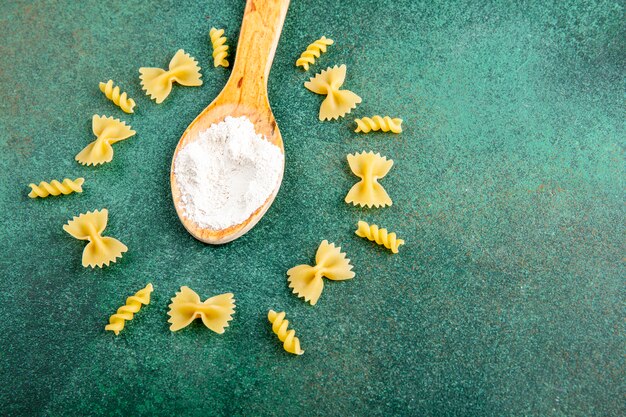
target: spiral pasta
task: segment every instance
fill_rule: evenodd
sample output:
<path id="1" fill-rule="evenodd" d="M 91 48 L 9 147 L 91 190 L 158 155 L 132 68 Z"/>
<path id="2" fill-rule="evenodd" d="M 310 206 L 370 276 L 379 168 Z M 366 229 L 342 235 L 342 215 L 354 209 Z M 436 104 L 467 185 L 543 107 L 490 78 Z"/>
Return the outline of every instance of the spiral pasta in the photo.
<path id="1" fill-rule="evenodd" d="M 392 205 L 392 201 L 382 185 L 378 183 L 378 179 L 383 178 L 389 171 L 393 165 L 393 160 L 389 160 L 377 153 L 363 151 L 361 154 L 348 154 L 347 159 L 350 167 L 353 173 L 361 179 L 350 190 L 345 198 L 345 202 L 357 205 L 370 207 L 383 207 Z"/>
<path id="2" fill-rule="evenodd" d="M 64 230 L 76 239 L 90 241 L 83 250 L 82 261 L 82 265 L 85 267 L 89 266 L 93 268 L 96 266 L 101 267 L 104 265 L 108 266 L 110 262 L 116 262 L 117 258 L 127 251 L 127 247 L 122 243 L 116 239 L 111 237 L 103 237 L 102 234 L 107 225 L 108 217 L 108 209 L 103 209 L 99 211 L 88 212 L 75 217 L 62 227 Z"/>
<path id="3" fill-rule="evenodd" d="M 344 116 L 352 110 L 359 103 L 363 100 L 356 94 L 348 90 L 341 90 L 340 88 L 343 84 L 345 80 L 347 68 L 345 64 L 340 66 L 330 67 L 316 75 L 304 84 L 305 88 L 317 94 L 326 95 L 320 107 L 319 120 L 326 120 L 337 119 Z"/>
<path id="4" fill-rule="evenodd" d="M 227 61 L 228 51 L 229 47 L 226 45 L 227 39 L 224 35 L 224 29 L 217 29 L 213 27 L 210 30 L 209 36 L 212 44 L 213 50 L 214 67 L 221 66 L 225 68 L 229 66 L 229 62 Z"/>
<path id="5" fill-rule="evenodd" d="M 401 133 L 402 129 L 401 125 L 403 120 L 399 118 L 392 118 L 388 116 L 383 117 L 376 115 L 371 118 L 367 117 L 359 118 L 355 119 L 357 126 L 355 132 L 369 133 L 371 131 L 376 131 L 381 130 L 384 132 L 390 131 L 397 134 Z"/>
<path id="6" fill-rule="evenodd" d="M 183 50 L 179 49 L 171 60 L 169 64 L 168 70 L 157 68 L 143 67 L 139 69 L 142 88 L 157 104 L 162 103 L 167 98 L 171 91 L 174 82 L 184 86 L 201 86 L 202 84 L 200 69 L 198 62 Z"/>
<path id="7" fill-rule="evenodd" d="M 296 61 L 296 66 L 301 66 L 306 72 L 309 68 L 309 65 L 315 64 L 315 59 L 319 57 L 321 53 L 325 53 L 327 49 L 327 46 L 332 45 L 334 41 L 323 36 L 322 37 L 309 45 Z"/>
<path id="8" fill-rule="evenodd" d="M 298 355 L 302 355 L 305 351 L 301 349 L 299 339 L 295 335 L 295 330 L 288 330 L 289 321 L 285 319 L 286 313 L 284 312 L 277 313 L 273 310 L 269 310 L 268 315 L 268 319 L 272 325 L 272 330 L 278 337 L 281 342 L 283 342 L 283 346 L 284 350 L 290 353 Z"/>
<path id="9" fill-rule="evenodd" d="M 135 101 L 127 96 L 127 92 L 120 93 L 120 86 L 114 86 L 113 80 L 108 80 L 108 83 L 99 82 L 99 89 L 104 93 L 106 97 L 119 107 L 126 113 L 132 113 L 134 112 L 133 108 L 135 107 Z"/>
<path id="10" fill-rule="evenodd" d="M 396 233 L 388 233 L 387 229 L 381 229 L 376 225 L 370 225 L 364 221 L 359 221 L 357 230 L 355 232 L 357 236 L 365 238 L 371 241 L 374 241 L 378 244 L 384 246 L 392 251 L 392 253 L 398 253 L 399 246 L 405 243 L 403 239 L 397 239 Z"/>
<path id="11" fill-rule="evenodd" d="M 219 334 L 224 333 L 225 328 L 229 326 L 228 322 L 232 320 L 232 315 L 235 311 L 235 301 L 232 293 L 227 293 L 212 297 L 202 302 L 198 294 L 188 287 L 184 285 L 172 300 L 168 311 L 170 327 L 170 331 L 176 331 L 188 326 L 192 322 L 199 317 L 206 327 Z"/>
<path id="12" fill-rule="evenodd" d="M 352 270 L 353 266 L 350 263 L 350 259 L 346 259 L 346 253 L 342 253 L 340 247 L 336 247 L 325 239 L 320 245 L 316 254 L 316 266 L 303 265 L 299 265 L 292 268 L 287 271 L 289 286 L 298 297 L 303 298 L 312 305 L 316 304 L 323 290 L 324 284 L 322 277 L 325 277 L 334 281 L 352 279 L 356 275 Z"/>
<path id="13" fill-rule="evenodd" d="M 70 180 L 69 178 L 66 178 L 61 182 L 54 180 L 48 183 L 43 181 L 38 184 L 30 183 L 31 190 L 28 195 L 31 198 L 38 198 L 36 197 L 44 198 L 50 196 L 68 195 L 74 192 L 81 193 L 82 191 L 82 185 L 84 182 L 84 178 L 78 178 L 74 180 Z"/>
<path id="14" fill-rule="evenodd" d="M 153 290 L 153 286 L 150 282 L 146 287 L 140 290 L 133 295 L 127 298 L 125 304 L 118 309 L 117 312 L 110 317 L 109 322 L 105 327 L 105 331 L 113 331 L 117 336 L 125 326 L 125 322 L 133 319 L 134 315 L 141 309 L 142 305 L 148 305 L 150 302 L 150 295 Z"/>
<path id="15" fill-rule="evenodd" d="M 136 132 L 123 122 L 112 117 L 94 115 L 92 119 L 92 129 L 96 139 L 75 156 L 75 160 L 81 164 L 89 166 L 103 164 L 112 160 L 114 153 L 112 145 L 118 142 L 126 139 L 136 134 Z"/>

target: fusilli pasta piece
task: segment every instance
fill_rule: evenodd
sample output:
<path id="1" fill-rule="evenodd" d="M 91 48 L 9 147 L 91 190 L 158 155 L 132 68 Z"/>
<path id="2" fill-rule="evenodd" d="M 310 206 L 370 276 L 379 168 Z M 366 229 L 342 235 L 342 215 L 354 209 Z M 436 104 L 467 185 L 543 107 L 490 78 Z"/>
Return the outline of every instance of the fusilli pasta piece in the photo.
<path id="1" fill-rule="evenodd" d="M 99 86 L 100 91 L 104 93 L 106 97 L 119 107 L 126 113 L 132 113 L 134 112 L 133 108 L 135 107 L 135 101 L 127 96 L 127 92 L 120 93 L 120 86 L 114 86 L 113 80 L 108 80 L 107 84 L 100 81 Z"/>
<path id="2" fill-rule="evenodd" d="M 227 59 L 228 53 L 228 45 L 226 45 L 227 39 L 224 35 L 224 29 L 217 29 L 212 27 L 209 34 L 213 49 L 214 68 L 215 67 L 221 66 L 226 68 L 230 65 Z"/>
<path id="3" fill-rule="evenodd" d="M 92 129 L 96 139 L 75 156 L 75 160 L 81 164 L 89 166 L 103 164 L 112 160 L 114 153 L 113 149 L 111 145 L 118 142 L 126 139 L 136 134 L 136 132 L 123 122 L 112 117 L 94 115 L 92 119 Z"/>
<path id="4" fill-rule="evenodd" d="M 389 171 L 393 165 L 393 161 L 381 156 L 379 153 L 375 154 L 371 151 L 368 153 L 365 151 L 359 154 L 349 154 L 347 157 L 352 172 L 362 179 L 352 187 L 345 198 L 345 202 L 356 205 L 372 207 L 383 207 L 392 205 L 392 201 L 383 187 L 378 183 L 378 179 L 383 178 Z"/>
<path id="5" fill-rule="evenodd" d="M 360 97 L 354 93 L 348 90 L 339 90 L 344 82 L 346 74 L 346 64 L 329 68 L 316 75 L 303 85 L 314 93 L 327 96 L 322 103 L 320 107 L 319 120 L 325 120 L 338 119 L 351 111 L 356 105 L 362 101 Z"/>
<path id="6" fill-rule="evenodd" d="M 101 267 L 104 265 L 108 266 L 110 262 L 116 262 L 117 257 L 122 257 L 122 253 L 127 252 L 127 247 L 117 239 L 110 237 L 103 237 L 102 234 L 107 225 L 108 217 L 108 209 L 103 209 L 99 211 L 88 212 L 75 217 L 62 227 L 64 230 L 76 239 L 90 241 L 83 250 L 82 261 L 82 265 L 85 267 L 89 266 L 93 268 L 96 266 Z"/>
<path id="7" fill-rule="evenodd" d="M 139 69 L 142 88 L 148 95 L 158 103 L 162 103 L 170 93 L 174 82 L 184 86 L 198 86 L 202 85 L 199 63 L 183 50 L 179 49 L 170 62 L 168 70 L 157 68 L 143 67 Z"/>
<path id="8" fill-rule="evenodd" d="M 359 221 L 357 230 L 355 232 L 357 236 L 365 238 L 371 241 L 375 241 L 376 243 L 390 249 L 394 253 L 398 253 L 399 246 L 405 243 L 404 240 L 396 238 L 396 233 L 388 233 L 388 229 L 381 229 L 376 225 L 370 225 L 363 221 Z"/>
<path id="9" fill-rule="evenodd" d="M 135 314 L 141 309 L 142 305 L 148 305 L 150 302 L 150 295 L 153 290 L 153 286 L 150 282 L 146 287 L 140 290 L 133 295 L 127 298 L 125 304 L 118 309 L 117 312 L 110 317 L 109 322 L 105 327 L 105 331 L 113 331 L 117 336 L 120 331 L 124 329 L 126 321 L 132 320 Z"/>
<path id="10" fill-rule="evenodd" d="M 331 280 L 345 280 L 354 278 L 355 274 L 352 270 L 353 266 L 350 264 L 350 260 L 346 258 L 346 253 L 342 253 L 340 247 L 336 247 L 325 239 L 320 245 L 316 254 L 316 266 L 303 265 L 299 265 L 287 270 L 289 286 L 298 297 L 303 298 L 312 305 L 316 304 L 322 292 L 324 284 L 322 277 L 325 277 Z"/>
<path id="11" fill-rule="evenodd" d="M 334 41 L 323 36 L 321 38 L 310 44 L 297 60 L 296 62 L 296 66 L 301 66 L 306 72 L 309 69 L 309 65 L 313 65 L 315 63 L 315 59 L 319 57 L 321 53 L 325 53 L 327 49 L 327 46 L 332 45 Z"/>
<path id="12" fill-rule="evenodd" d="M 68 195 L 74 192 L 81 193 L 82 191 L 82 185 L 84 182 L 84 178 L 78 178 L 74 180 L 70 180 L 69 178 L 66 178 L 61 182 L 54 180 L 48 183 L 43 181 L 38 184 L 30 183 L 31 190 L 28 195 L 31 198 L 38 198 L 36 197 L 44 198 L 50 196 Z"/>
<path id="13" fill-rule="evenodd" d="M 384 132 L 390 131 L 394 133 L 398 134 L 402 132 L 402 127 L 401 125 L 403 120 L 399 118 L 392 118 L 388 116 L 383 117 L 376 115 L 371 118 L 367 117 L 359 118 L 355 119 L 357 126 L 355 132 L 369 133 L 371 131 L 376 131 L 381 130 Z"/>
<path id="14" fill-rule="evenodd" d="M 289 321 L 285 319 L 286 313 L 284 312 L 277 313 L 273 310 L 269 310 L 268 315 L 268 319 L 272 325 L 272 330 L 278 337 L 281 342 L 283 342 L 283 346 L 284 350 L 290 353 L 298 355 L 302 355 L 305 351 L 301 349 L 299 339 L 295 335 L 295 330 L 288 330 Z"/>
<path id="15" fill-rule="evenodd" d="M 172 300 L 168 314 L 171 318 L 167 321 L 171 323 L 170 330 L 175 331 L 179 330 L 191 324 L 195 319 L 200 318 L 206 327 L 219 334 L 224 333 L 225 329 L 229 324 L 235 311 L 235 301 L 232 293 L 226 293 L 212 297 L 201 303 L 199 295 L 187 286 L 183 286 Z"/>

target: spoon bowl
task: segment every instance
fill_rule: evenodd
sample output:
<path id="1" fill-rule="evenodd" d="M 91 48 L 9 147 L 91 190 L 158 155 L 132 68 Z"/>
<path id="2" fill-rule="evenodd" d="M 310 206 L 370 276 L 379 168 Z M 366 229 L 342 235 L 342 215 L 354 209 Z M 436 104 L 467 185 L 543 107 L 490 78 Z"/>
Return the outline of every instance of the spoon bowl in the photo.
<path id="1" fill-rule="evenodd" d="M 200 241 L 211 244 L 221 244 L 229 242 L 248 232 L 262 217 L 273 202 L 282 181 L 284 166 L 283 156 L 280 176 L 275 189 L 262 204 L 244 222 L 222 229 L 201 228 L 197 223 L 187 217 L 181 202 L 181 195 L 175 172 L 175 163 L 179 151 L 187 145 L 198 139 L 201 132 L 222 121 L 228 116 L 237 117 L 245 116 L 251 121 L 257 133 L 279 148 L 284 157 L 284 148 L 282 138 L 269 104 L 267 92 L 267 80 L 290 0 L 247 0 L 237 51 L 237 55 L 230 78 L 223 89 L 211 104 L 206 107 L 187 128 L 181 137 L 173 155 L 170 176 L 172 195 L 177 214 L 188 232 Z"/>

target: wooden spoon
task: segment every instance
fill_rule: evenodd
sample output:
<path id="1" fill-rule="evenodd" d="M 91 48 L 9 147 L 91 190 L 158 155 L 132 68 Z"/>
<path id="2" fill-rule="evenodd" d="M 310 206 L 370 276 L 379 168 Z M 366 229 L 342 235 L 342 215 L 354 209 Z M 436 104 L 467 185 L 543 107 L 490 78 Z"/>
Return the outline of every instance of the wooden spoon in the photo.
<path id="1" fill-rule="evenodd" d="M 284 169 L 284 157 L 282 163 L 279 180 L 275 189 L 263 204 L 254 211 L 248 219 L 241 223 L 221 230 L 203 228 L 185 216 L 181 203 L 181 197 L 175 174 L 174 165 L 178 152 L 185 146 L 198 138 L 198 134 L 209 128 L 213 124 L 221 122 L 228 116 L 238 117 L 245 116 L 253 123 L 256 131 L 279 148 L 284 156 L 284 150 L 282 138 L 269 104 L 267 89 L 267 81 L 275 52 L 289 4 L 289 0 L 248 0 L 246 5 L 232 73 L 226 85 L 212 103 L 202 111 L 183 133 L 174 153 L 170 174 L 172 195 L 178 216 L 189 233 L 202 242 L 213 244 L 223 244 L 242 236 L 258 222 L 273 202 L 281 183 Z"/>

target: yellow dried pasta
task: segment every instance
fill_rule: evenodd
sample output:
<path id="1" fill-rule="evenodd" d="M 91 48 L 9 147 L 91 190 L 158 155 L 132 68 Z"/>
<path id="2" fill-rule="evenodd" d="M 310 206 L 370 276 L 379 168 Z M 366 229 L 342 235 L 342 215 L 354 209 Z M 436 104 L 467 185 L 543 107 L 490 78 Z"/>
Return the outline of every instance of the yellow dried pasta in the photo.
<path id="1" fill-rule="evenodd" d="M 381 130 L 384 132 L 390 132 L 398 134 L 402 132 L 402 125 L 403 120 L 399 118 L 392 118 L 388 116 L 383 117 L 376 115 L 371 118 L 367 117 L 354 119 L 357 125 L 355 132 L 370 133 L 368 132 Z"/>
<path id="2" fill-rule="evenodd" d="M 272 325 L 272 329 L 282 343 L 284 350 L 290 353 L 298 355 L 302 355 L 305 351 L 301 349 L 299 339 L 295 335 L 295 330 L 288 330 L 289 321 L 285 319 L 286 313 L 284 312 L 277 313 L 273 310 L 269 310 L 268 315 L 268 320 Z"/>
<path id="3" fill-rule="evenodd" d="M 225 328 L 229 326 L 228 322 L 232 320 L 232 315 L 235 311 L 235 301 L 232 293 L 227 293 L 212 297 L 202 302 L 198 294 L 188 287 L 184 285 L 172 300 L 168 311 L 170 327 L 170 331 L 177 331 L 188 326 L 196 319 L 200 318 L 206 327 L 219 334 L 224 333 Z"/>
<path id="4" fill-rule="evenodd" d="M 375 241 L 376 243 L 390 249 L 394 253 L 398 253 L 399 246 L 405 243 L 404 240 L 397 238 L 396 233 L 388 233 L 387 229 L 382 229 L 375 225 L 370 225 L 363 221 L 358 221 L 358 227 L 355 234 L 360 237 L 366 238 L 371 241 Z"/>
<path id="5" fill-rule="evenodd" d="M 347 157 L 350 168 L 355 175 L 362 179 L 352 187 L 346 196 L 345 202 L 355 205 L 371 207 L 383 207 L 392 205 L 392 201 L 383 187 L 378 183 L 378 179 L 383 178 L 389 171 L 393 165 L 393 161 L 381 156 L 379 153 L 375 154 L 371 151 L 369 153 L 365 151 L 359 154 L 349 154 Z"/>
<path id="6" fill-rule="evenodd" d="M 321 53 L 325 53 L 327 49 L 327 46 L 331 45 L 335 42 L 333 40 L 322 36 L 322 37 L 309 45 L 296 61 L 296 66 L 301 66 L 306 72 L 309 68 L 309 65 L 315 64 L 315 59 L 319 57 Z"/>
<path id="7" fill-rule="evenodd" d="M 287 271 L 289 286 L 298 297 L 303 298 L 312 305 L 316 304 L 323 290 L 324 282 L 322 276 L 334 281 L 352 279 L 356 275 L 352 270 L 353 266 L 350 263 L 350 259 L 346 259 L 346 253 L 342 253 L 340 247 L 336 247 L 325 239 L 320 245 L 316 254 L 316 262 L 315 266 L 303 265 L 298 265 Z"/>
<path id="8" fill-rule="evenodd" d="M 156 103 L 162 103 L 167 98 L 171 91 L 174 82 L 184 86 L 198 86 L 202 85 L 199 63 L 182 49 L 179 49 L 169 63 L 169 70 L 159 68 L 143 67 L 139 69 L 142 88 Z"/>
<path id="9" fill-rule="evenodd" d="M 96 139 L 75 156 L 75 160 L 84 166 L 97 165 L 111 161 L 113 157 L 114 153 L 113 149 L 111 145 L 128 138 L 136 134 L 136 132 L 123 122 L 112 117 L 94 115 L 92 119 L 92 129 Z"/>
<path id="10" fill-rule="evenodd" d="M 102 234 L 107 225 L 108 217 L 108 209 L 103 209 L 99 211 L 88 212 L 75 217 L 62 227 L 64 230 L 76 239 L 90 241 L 83 250 L 82 261 L 82 265 L 85 267 L 89 266 L 93 268 L 96 266 L 101 267 L 104 265 L 108 266 L 110 262 L 116 262 L 117 257 L 122 257 L 122 254 L 128 250 L 126 246 L 117 239 L 110 237 L 103 237 Z"/>
<path id="11" fill-rule="evenodd" d="M 329 68 L 316 75 L 303 85 L 314 93 L 326 96 L 320 107 L 319 120 L 326 120 L 337 119 L 344 116 L 357 106 L 356 105 L 362 101 L 358 95 L 348 90 L 339 90 L 345 81 L 346 71 L 346 64 Z"/>
<path id="12" fill-rule="evenodd" d="M 66 178 L 61 182 L 54 180 L 48 183 L 43 181 L 38 184 L 39 185 L 32 183 L 28 186 L 32 188 L 28 196 L 31 198 L 38 198 L 36 197 L 44 198 L 50 196 L 68 195 L 74 192 L 80 193 L 83 191 L 82 186 L 84 182 L 84 178 L 78 178 L 74 180 L 70 180 L 69 178 Z"/>
<path id="13" fill-rule="evenodd" d="M 127 92 L 120 93 L 120 86 L 114 86 L 113 80 L 108 80 L 108 83 L 99 82 L 99 89 L 104 93 L 106 97 L 119 107 L 126 113 L 132 113 L 134 112 L 133 108 L 135 107 L 135 101 L 127 96 Z"/>
<path id="14" fill-rule="evenodd" d="M 214 67 L 222 66 L 226 68 L 230 65 L 227 59 L 228 55 L 228 51 L 229 47 L 226 45 L 227 39 L 224 35 L 224 29 L 217 29 L 213 27 L 210 30 L 209 36 L 212 44 L 213 50 Z"/>
<path id="15" fill-rule="evenodd" d="M 150 302 L 150 295 L 153 290 L 153 286 L 150 282 L 146 287 L 140 290 L 133 295 L 127 298 L 125 304 L 118 309 L 117 312 L 110 317 L 109 322 L 105 327 L 105 331 L 113 331 L 117 336 L 120 331 L 124 329 L 126 321 L 132 320 L 135 314 L 141 309 L 142 305 L 148 305 Z"/>

